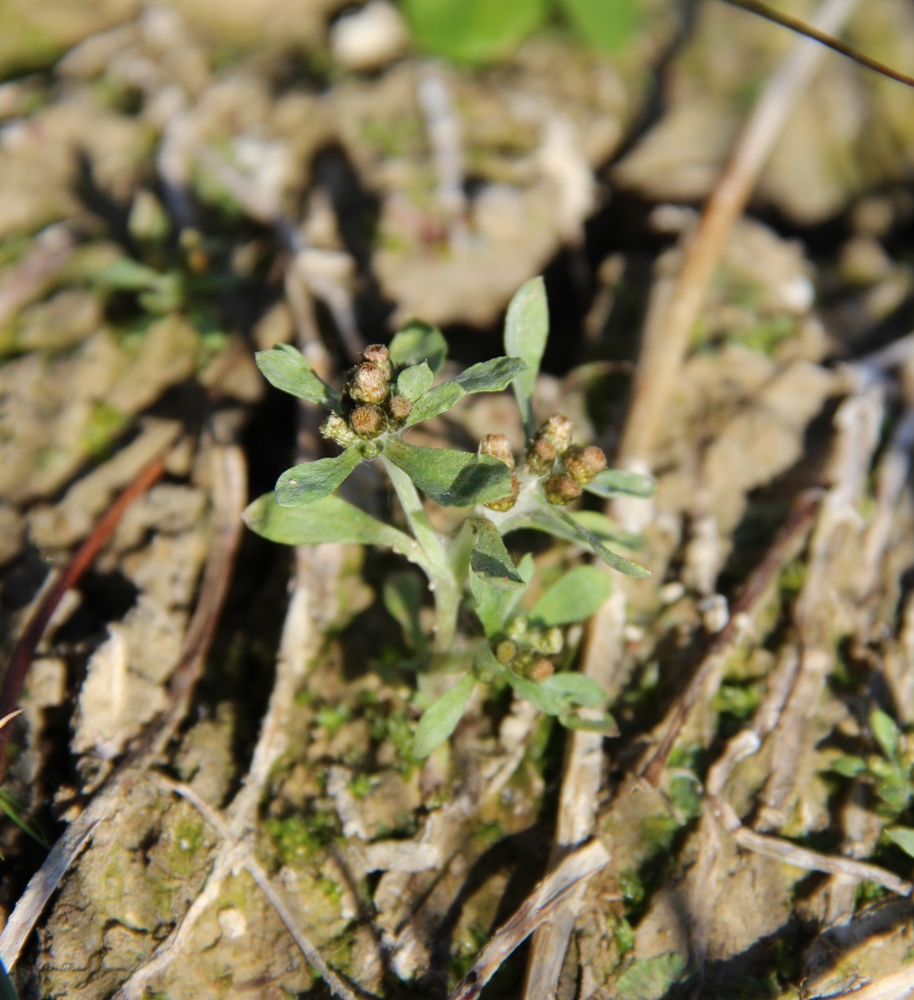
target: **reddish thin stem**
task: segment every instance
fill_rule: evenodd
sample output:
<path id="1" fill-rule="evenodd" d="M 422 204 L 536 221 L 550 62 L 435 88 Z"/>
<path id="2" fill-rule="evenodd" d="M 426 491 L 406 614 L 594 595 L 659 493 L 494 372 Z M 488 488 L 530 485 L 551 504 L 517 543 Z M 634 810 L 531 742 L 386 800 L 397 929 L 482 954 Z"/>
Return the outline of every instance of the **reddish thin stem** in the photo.
<path id="1" fill-rule="evenodd" d="M 131 503 L 151 487 L 161 476 L 165 470 L 164 457 L 160 456 L 148 464 L 137 477 L 117 498 L 96 524 L 91 532 L 75 553 L 54 584 L 45 596 L 26 626 L 14 648 L 0 687 L 0 718 L 16 710 L 27 673 L 37 647 L 52 616 L 64 594 L 80 581 L 105 543 L 109 540 L 121 518 Z M 10 725 L 0 729 L 0 778 L 4 775 L 6 764 L 5 753 L 12 729 Z"/>

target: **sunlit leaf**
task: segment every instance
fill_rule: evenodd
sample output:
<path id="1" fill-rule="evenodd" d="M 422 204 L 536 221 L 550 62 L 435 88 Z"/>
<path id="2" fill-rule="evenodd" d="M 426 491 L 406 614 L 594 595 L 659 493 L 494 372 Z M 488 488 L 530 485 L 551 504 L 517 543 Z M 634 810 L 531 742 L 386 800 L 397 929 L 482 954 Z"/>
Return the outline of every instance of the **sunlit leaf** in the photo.
<path id="1" fill-rule="evenodd" d="M 607 549 L 597 537 L 571 517 L 566 511 L 556 510 L 557 515 L 574 529 L 577 533 L 590 547 L 599 558 L 612 568 L 628 576 L 636 578 L 647 578 L 653 575 L 651 571 L 640 565 L 632 562 Z"/>
<path id="2" fill-rule="evenodd" d="M 865 760 L 859 756 L 847 755 L 842 755 L 837 757 L 831 762 L 830 769 L 845 777 L 853 778 L 866 772 L 867 768 Z"/>
<path id="3" fill-rule="evenodd" d="M 394 336 L 389 348 L 391 362 L 396 367 L 412 366 L 426 361 L 434 376 L 439 373 L 447 357 L 448 348 L 446 340 L 437 328 L 418 321 L 412 321 Z"/>
<path id="4" fill-rule="evenodd" d="M 504 341 L 507 354 L 521 359 L 526 362 L 527 370 L 514 381 L 514 389 L 523 418 L 527 438 L 532 440 L 535 430 L 535 423 L 531 402 L 533 392 L 549 331 L 548 307 L 544 282 L 541 276 L 527 281 L 514 296 L 508 308 L 505 325 Z"/>
<path id="5" fill-rule="evenodd" d="M 556 697 L 562 699 L 568 707 L 579 707 L 597 708 L 607 700 L 607 694 L 596 681 L 580 673 L 569 671 L 562 671 L 553 674 L 541 682 L 540 686 Z"/>
<path id="6" fill-rule="evenodd" d="M 612 715 L 604 712 L 599 718 L 591 719 L 572 713 L 564 713 L 559 716 L 559 722 L 566 728 L 598 733 L 605 736 L 611 737 L 619 735 L 619 727 Z"/>
<path id="7" fill-rule="evenodd" d="M 422 716 L 417 727 L 413 751 L 414 755 L 419 758 L 426 757 L 450 736 L 459 722 L 466 708 L 476 683 L 476 678 L 469 672 L 452 688 L 438 699 Z"/>
<path id="8" fill-rule="evenodd" d="M 579 566 L 564 574 L 536 603 L 530 613 L 531 620 L 539 627 L 548 627 L 586 620 L 608 599 L 612 589 L 610 578 L 606 573 L 592 566 Z"/>
<path id="9" fill-rule="evenodd" d="M 336 457 L 317 460 L 299 465 L 287 470 L 279 477 L 275 488 L 277 503 L 281 506 L 298 506 L 310 504 L 332 493 L 348 476 L 362 458 L 358 446 L 352 446 Z"/>
<path id="10" fill-rule="evenodd" d="M 271 350 L 256 352 L 255 359 L 258 367 L 270 383 L 280 390 L 332 410 L 339 410 L 341 401 L 340 394 L 321 380 L 301 353 L 290 345 L 280 344 Z"/>
<path id="11" fill-rule="evenodd" d="M 368 545 L 390 546 L 421 565 L 423 561 L 421 551 L 416 542 L 403 532 L 376 519 L 338 497 L 332 495 L 302 507 L 280 507 L 276 502 L 274 492 L 263 495 L 248 506 L 244 513 L 244 520 L 252 530 L 271 541 L 292 545 L 309 545 L 330 542 L 358 543 Z"/>
<path id="12" fill-rule="evenodd" d="M 631 40 L 638 25 L 640 10 L 639 0 L 563 0 L 559 0 L 559 4 L 586 41 L 602 52 L 611 55 L 623 50 Z"/>
<path id="13" fill-rule="evenodd" d="M 420 46 L 428 51 L 461 62 L 478 63 L 506 57 L 545 19 L 547 8 L 545 0 L 512 0 L 508 2 L 493 2 L 489 0 L 403 0 L 403 10 L 412 33 Z"/>
<path id="14" fill-rule="evenodd" d="M 397 394 L 412 402 L 428 391 L 434 379 L 434 375 L 427 363 L 423 362 L 403 369 L 398 376 L 396 386 Z"/>
<path id="15" fill-rule="evenodd" d="M 472 366 L 458 376 L 437 386 L 416 402 L 406 422 L 406 427 L 435 416 L 450 409 L 468 393 L 501 391 L 526 370 L 526 363 L 519 358 L 499 357 Z"/>
<path id="16" fill-rule="evenodd" d="M 892 827 L 883 830 L 884 835 L 914 859 L 914 829 L 903 827 Z"/>
<path id="17" fill-rule="evenodd" d="M 633 472 L 615 469 L 606 469 L 601 472 L 589 483 L 585 485 L 584 489 L 593 494 L 605 498 L 620 495 L 626 495 L 644 498 L 652 496 L 656 488 L 656 483 L 651 477 Z"/>
<path id="18" fill-rule="evenodd" d="M 385 446 L 384 455 L 411 478 L 416 486 L 436 502 L 444 506 L 467 507 L 505 497 L 511 490 L 511 473 L 503 463 L 489 457 L 449 449 L 420 447 L 410 445 L 392 436 Z"/>
<path id="19" fill-rule="evenodd" d="M 490 585 L 502 589 L 514 589 L 524 586 L 524 580 L 517 571 L 505 546 L 501 536 L 494 524 L 486 517 L 471 519 L 477 533 L 476 544 L 470 555 L 470 567 L 473 572 L 486 578 Z"/>
<path id="20" fill-rule="evenodd" d="M 494 638 L 502 629 L 505 622 L 514 610 L 534 574 L 535 568 L 532 556 L 527 552 L 516 568 L 525 586 L 509 589 L 493 585 L 486 576 L 471 571 L 469 576 L 470 588 L 476 603 L 475 611 L 483 626 L 486 636 Z"/>
<path id="21" fill-rule="evenodd" d="M 900 733 L 897 725 L 891 717 L 879 709 L 871 711 L 870 720 L 870 727 L 873 735 L 886 757 L 893 758 L 897 755 L 900 737 Z"/>

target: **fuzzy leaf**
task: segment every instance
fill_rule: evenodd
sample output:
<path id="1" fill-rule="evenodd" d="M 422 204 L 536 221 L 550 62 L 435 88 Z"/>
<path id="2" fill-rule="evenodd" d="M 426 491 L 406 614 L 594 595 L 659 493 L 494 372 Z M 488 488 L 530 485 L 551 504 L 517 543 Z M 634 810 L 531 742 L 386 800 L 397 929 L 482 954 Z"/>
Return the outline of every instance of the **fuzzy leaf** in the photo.
<path id="1" fill-rule="evenodd" d="M 501 391 L 526 370 L 526 364 L 519 358 L 498 357 L 489 361 L 473 365 L 460 375 L 437 386 L 416 402 L 406 422 L 406 426 L 411 426 L 423 420 L 429 419 L 451 408 L 468 393 Z"/>
<path id="2" fill-rule="evenodd" d="M 467 673 L 457 684 L 438 699 L 422 716 L 417 727 L 413 751 L 416 757 L 423 758 L 428 756 L 452 734 L 462 716 L 476 684 L 476 679 L 472 673 Z"/>
<path id="3" fill-rule="evenodd" d="M 599 538 L 576 521 L 568 512 L 561 510 L 556 510 L 557 516 L 573 529 L 590 547 L 599 558 L 612 568 L 628 576 L 636 578 L 647 578 L 652 576 L 651 571 L 622 557 L 606 548 L 602 543 Z"/>
<path id="4" fill-rule="evenodd" d="M 504 342 L 507 354 L 522 359 L 527 364 L 527 370 L 514 381 L 514 389 L 523 418 L 527 438 L 532 440 L 535 430 L 535 422 L 531 401 L 536 380 L 545 348 L 549 329 L 548 305 L 543 277 L 537 277 L 527 281 L 514 296 L 508 308 L 505 325 Z"/>
<path id="5" fill-rule="evenodd" d="M 307 505 L 332 493 L 350 474 L 362 458 L 358 445 L 347 449 L 337 457 L 322 459 L 295 466 L 285 471 L 278 479 L 275 488 L 277 504 L 286 507 Z"/>
<path id="6" fill-rule="evenodd" d="M 447 357 L 448 349 L 446 340 L 437 328 L 418 321 L 412 321 L 402 330 L 397 333 L 389 345 L 390 359 L 395 367 L 412 366 L 426 361 L 434 376 L 439 373 Z"/>
<path id="7" fill-rule="evenodd" d="M 475 612 L 481 623 L 487 637 L 492 638 L 502 630 L 504 623 L 514 610 L 534 574 L 535 568 L 532 556 L 528 553 L 523 556 L 517 567 L 517 571 L 523 580 L 524 586 L 511 589 L 496 586 L 485 576 L 471 571 L 469 575 L 470 589 L 476 602 Z"/>
<path id="8" fill-rule="evenodd" d="M 580 673 L 569 671 L 561 671 L 553 674 L 541 682 L 541 686 L 554 696 L 563 700 L 568 707 L 577 706 L 595 708 L 605 703 L 608 697 L 606 693 L 596 681 Z"/>
<path id="9" fill-rule="evenodd" d="M 884 835 L 914 859 L 914 829 L 903 827 L 894 827 L 884 829 Z"/>
<path id="10" fill-rule="evenodd" d="M 886 757 L 892 759 L 897 755 L 900 735 L 898 727 L 892 718 L 880 710 L 876 709 L 871 712 L 870 719 L 870 727 L 873 735 Z"/>
<path id="11" fill-rule="evenodd" d="M 593 566 L 579 566 L 568 572 L 539 599 L 530 613 L 530 617 L 538 627 L 548 627 L 586 620 L 608 599 L 612 589 L 610 579 L 606 573 Z"/>
<path id="12" fill-rule="evenodd" d="M 297 546 L 334 542 L 389 546 L 421 565 L 423 561 L 419 547 L 415 541 L 404 533 L 372 517 L 346 501 L 331 495 L 302 507 L 280 507 L 276 502 L 274 493 L 270 492 L 253 501 L 244 512 L 244 519 L 250 529 L 271 541 Z"/>
<path id="13" fill-rule="evenodd" d="M 320 379 L 304 356 L 291 345 L 279 344 L 271 350 L 256 352 L 255 359 L 258 367 L 270 383 L 280 390 L 335 411 L 340 410 L 341 398 L 339 393 Z"/>
<path id="14" fill-rule="evenodd" d="M 606 469 L 601 472 L 589 483 L 585 485 L 584 489 L 593 494 L 605 498 L 620 495 L 625 495 L 646 498 L 652 496 L 656 488 L 656 483 L 651 477 L 632 472 L 615 469 Z"/>
<path id="15" fill-rule="evenodd" d="M 642 536 L 617 528 L 611 520 L 600 512 L 583 510 L 570 512 L 570 517 L 593 534 L 602 542 L 618 545 L 630 550 L 637 550 L 643 548 L 644 540 Z M 508 530 L 526 527 L 545 532 L 576 544 L 580 543 L 580 536 L 576 530 L 568 526 L 560 519 L 551 516 L 551 512 L 547 512 L 546 516 L 542 516 L 534 509 L 526 519 L 518 522 Z"/>
<path id="16" fill-rule="evenodd" d="M 422 585 L 415 573 L 408 571 L 393 572 L 385 579 L 382 591 L 383 600 L 385 607 L 391 615 L 400 625 L 409 644 L 416 650 L 423 651 L 426 647 L 426 640 L 420 625 L 420 615 L 422 592 Z"/>
<path id="17" fill-rule="evenodd" d="M 470 566 L 472 571 L 481 576 L 485 577 L 490 585 L 500 589 L 514 589 L 524 586 L 525 582 L 516 569 L 497 529 L 492 522 L 485 517 L 470 519 L 477 532 L 476 544 L 470 555 Z"/>
<path id="18" fill-rule="evenodd" d="M 396 388 L 397 393 L 412 402 L 428 391 L 434 379 L 434 375 L 426 362 L 423 362 L 404 369 L 400 373 L 397 379 Z"/>
<path id="19" fill-rule="evenodd" d="M 444 506 L 467 507 L 505 497 L 511 490 L 511 474 L 507 467 L 497 459 L 449 449 L 412 446 L 395 437 L 391 437 L 385 446 L 384 455 L 411 478 L 416 486 L 436 502 Z"/>

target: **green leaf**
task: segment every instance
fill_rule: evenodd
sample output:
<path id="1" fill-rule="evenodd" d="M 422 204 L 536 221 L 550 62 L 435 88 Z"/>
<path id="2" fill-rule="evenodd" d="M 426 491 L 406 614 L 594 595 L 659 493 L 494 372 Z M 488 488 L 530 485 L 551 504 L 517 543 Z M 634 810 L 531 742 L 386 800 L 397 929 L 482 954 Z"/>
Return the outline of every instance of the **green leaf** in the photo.
<path id="1" fill-rule="evenodd" d="M 556 717 L 567 711 L 567 707 L 563 700 L 550 692 L 539 683 L 520 676 L 498 662 L 487 644 L 477 652 L 477 659 L 483 672 L 503 680 L 542 713 Z"/>
<path id="2" fill-rule="evenodd" d="M 271 350 L 256 352 L 255 359 L 258 367 L 270 383 L 280 390 L 335 411 L 340 410 L 341 400 L 340 393 L 322 381 L 302 354 L 290 345 L 280 344 Z"/>
<path id="3" fill-rule="evenodd" d="M 412 321 L 394 336 L 389 348 L 391 362 L 396 368 L 417 365 L 426 361 L 434 376 L 439 373 L 447 357 L 448 349 L 446 340 L 437 328 L 418 321 Z"/>
<path id="4" fill-rule="evenodd" d="M 614 469 L 606 469 L 601 472 L 589 483 L 585 485 L 584 489 L 593 494 L 605 498 L 621 495 L 625 495 L 646 498 L 652 496 L 656 488 L 656 483 L 651 477 L 632 472 Z"/>
<path id="5" fill-rule="evenodd" d="M 562 576 L 536 603 L 530 613 L 531 620 L 539 627 L 548 627 L 586 620 L 599 609 L 611 594 L 611 582 L 606 573 L 593 566 L 578 566 Z"/>
<path id="6" fill-rule="evenodd" d="M 865 760 L 860 757 L 851 755 L 842 755 L 834 759 L 830 766 L 831 770 L 845 777 L 853 778 L 867 771 L 867 766 Z"/>
<path id="7" fill-rule="evenodd" d="M 115 289 L 127 291 L 149 291 L 156 290 L 160 287 L 162 280 L 166 276 L 145 265 L 126 257 L 122 257 L 109 263 L 96 272 L 95 277 L 98 283 Z"/>
<path id="8" fill-rule="evenodd" d="M 428 645 L 420 623 L 420 615 L 423 585 L 415 573 L 406 571 L 393 572 L 385 578 L 382 592 L 383 602 L 389 613 L 400 625 L 409 644 L 418 651 L 424 651 Z"/>
<path id="9" fill-rule="evenodd" d="M 4 789 L 0 789 L 0 809 L 18 826 L 29 836 L 47 849 L 49 846 L 41 830 L 28 814 L 26 807 L 14 796 Z"/>
<path id="10" fill-rule="evenodd" d="M 486 578 L 490 585 L 500 589 L 514 589 L 525 586 L 525 581 L 516 569 L 497 529 L 491 521 L 484 517 L 470 519 L 477 532 L 477 540 L 470 556 L 470 567 L 473 572 Z"/>
<path id="11" fill-rule="evenodd" d="M 619 727 L 612 715 L 604 712 L 599 718 L 593 719 L 584 718 L 576 714 L 566 713 L 558 716 L 560 724 L 570 729 L 594 732 L 610 737 L 619 735 Z"/>
<path id="12" fill-rule="evenodd" d="M 302 507 L 280 507 L 276 502 L 274 492 L 269 492 L 251 503 L 242 516 L 250 529 L 271 541 L 295 546 L 335 542 L 388 546 L 400 552 L 416 563 L 424 566 L 425 560 L 417 543 L 402 531 L 385 524 L 343 500 L 331 495 Z"/>
<path id="13" fill-rule="evenodd" d="M 434 379 L 434 375 L 427 363 L 423 362 L 403 369 L 397 379 L 396 388 L 397 394 L 412 402 L 428 391 Z"/>
<path id="14" fill-rule="evenodd" d="M 404 0 L 402 8 L 413 36 L 421 47 L 431 52 L 460 62 L 479 63 L 507 57 L 545 18 L 547 9 L 546 0 L 512 0 L 508 2 L 493 2 L 489 0 Z"/>
<path id="15" fill-rule="evenodd" d="M 536 380 L 548 336 L 549 326 L 548 307 L 544 282 L 541 276 L 527 281 L 514 296 L 508 308 L 505 325 L 504 340 L 506 353 L 521 359 L 527 364 L 527 371 L 514 381 L 514 389 L 523 418 L 527 438 L 532 440 L 535 432 L 535 423 L 531 401 Z"/>
<path id="16" fill-rule="evenodd" d="M 452 408 L 459 400 L 469 393 L 501 391 L 526 370 L 526 363 L 519 358 L 499 357 L 489 361 L 473 365 L 458 376 L 437 386 L 416 402 L 406 422 L 406 426 L 411 426 L 423 420 L 429 419 Z"/>
<path id="17" fill-rule="evenodd" d="M 528 553 L 523 556 L 516 570 L 524 581 L 524 586 L 511 589 L 495 586 L 485 576 L 471 571 L 469 575 L 470 589 L 476 603 L 475 611 L 482 624 L 487 637 L 492 638 L 502 631 L 505 622 L 512 613 L 533 577 L 535 568 L 532 556 Z"/>
<path id="18" fill-rule="evenodd" d="M 412 479 L 416 486 L 436 502 L 444 506 L 467 507 L 496 500 L 509 494 L 511 490 L 511 474 L 507 467 L 497 459 L 449 449 L 412 446 L 393 436 L 387 441 L 383 454 Z"/>
<path id="19" fill-rule="evenodd" d="M 883 834 L 890 840 L 902 849 L 906 853 L 914 859 L 914 829 L 903 827 L 894 827 L 884 829 Z"/>
<path id="20" fill-rule="evenodd" d="M 898 727 L 892 718 L 878 708 L 871 712 L 870 719 L 870 727 L 873 735 L 886 757 L 895 758 L 898 752 L 900 733 Z"/>
<path id="21" fill-rule="evenodd" d="M 594 680 L 580 673 L 569 671 L 561 671 L 553 674 L 541 682 L 541 687 L 545 688 L 548 692 L 560 698 L 569 706 L 579 707 L 597 708 L 606 702 L 608 696 L 601 686 Z"/>
<path id="22" fill-rule="evenodd" d="M 476 678 L 469 672 L 452 688 L 438 699 L 422 716 L 417 727 L 413 751 L 414 755 L 419 758 L 425 758 L 451 735 L 462 717 L 476 684 Z"/>
<path id="23" fill-rule="evenodd" d="M 14 984 L 2 962 L 0 962 L 0 1000 L 18 1000 L 18 995 Z"/>
<path id="24" fill-rule="evenodd" d="M 616 544 L 631 550 L 643 549 L 644 541 L 642 536 L 617 528 L 609 518 L 597 511 L 569 511 L 569 516 L 580 525 L 596 536 L 601 542 Z M 511 523 L 509 531 L 527 528 L 541 531 L 575 544 L 580 544 L 580 536 L 577 530 L 566 525 L 564 521 L 554 516 L 551 510 L 542 512 L 534 508 L 526 517 Z"/>
<path id="25" fill-rule="evenodd" d="M 623 50 L 631 40 L 638 25 L 640 9 L 638 0 L 559 0 L 560 7 L 564 10 L 570 20 L 587 42 L 605 54 L 613 55 Z"/>
<path id="26" fill-rule="evenodd" d="M 349 475 L 362 458 L 358 444 L 347 449 L 337 457 L 322 459 L 295 466 L 285 471 L 277 481 L 275 489 L 277 503 L 282 507 L 300 506 L 310 504 L 332 493 Z"/>
<path id="27" fill-rule="evenodd" d="M 636 578 L 648 578 L 652 576 L 651 571 L 640 565 L 632 562 L 607 549 L 596 536 L 573 519 L 568 512 L 561 510 L 556 510 L 557 515 L 568 525 L 572 526 L 579 536 L 584 539 L 594 552 L 600 559 L 612 568 L 628 576 Z"/>

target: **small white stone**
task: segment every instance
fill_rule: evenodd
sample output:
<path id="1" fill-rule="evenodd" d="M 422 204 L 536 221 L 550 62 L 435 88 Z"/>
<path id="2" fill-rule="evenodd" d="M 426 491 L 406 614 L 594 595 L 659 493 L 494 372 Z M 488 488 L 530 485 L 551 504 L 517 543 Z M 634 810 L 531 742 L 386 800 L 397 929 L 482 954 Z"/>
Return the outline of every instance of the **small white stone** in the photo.
<path id="1" fill-rule="evenodd" d="M 670 581 L 662 586 L 659 591 L 659 597 L 661 602 L 665 605 L 670 605 L 675 603 L 683 597 L 686 591 L 684 585 L 679 581 Z"/>
<path id="2" fill-rule="evenodd" d="M 728 598 L 720 594 L 713 594 L 700 602 L 699 609 L 702 615 L 702 623 L 707 632 L 714 634 L 721 631 L 726 625 L 729 620 Z"/>
<path id="3" fill-rule="evenodd" d="M 361 10 L 341 17 L 330 30 L 330 46 L 335 61 L 345 69 L 356 71 L 366 71 L 380 68 L 399 57 L 406 48 L 408 36 L 402 17 L 394 6 L 386 0 L 371 0 Z"/>
<path id="4" fill-rule="evenodd" d="M 641 627 L 633 623 L 627 623 L 623 630 L 623 636 L 626 642 L 631 643 L 638 643 L 645 637 L 645 630 Z"/>
<path id="5" fill-rule="evenodd" d="M 234 907 L 230 907 L 219 911 L 217 919 L 219 926 L 224 936 L 230 940 L 236 940 L 244 936 L 247 931 L 247 926 L 246 919 L 241 911 Z"/>

